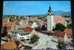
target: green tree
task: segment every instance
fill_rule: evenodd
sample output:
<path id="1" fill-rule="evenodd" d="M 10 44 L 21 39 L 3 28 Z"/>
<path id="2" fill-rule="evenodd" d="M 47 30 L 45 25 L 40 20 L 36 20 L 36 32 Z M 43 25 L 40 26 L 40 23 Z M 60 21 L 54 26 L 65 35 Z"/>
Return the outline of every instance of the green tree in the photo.
<path id="1" fill-rule="evenodd" d="M 65 27 L 63 24 L 59 23 L 57 24 L 56 24 L 54 29 L 52 30 L 57 30 L 64 31 Z"/>
<path id="2" fill-rule="evenodd" d="M 68 28 L 72 28 L 72 24 L 68 24 L 67 27 Z"/>
<path id="3" fill-rule="evenodd" d="M 38 41 L 39 37 L 37 35 L 33 35 L 31 38 L 30 44 L 31 43 L 32 44 Z"/>

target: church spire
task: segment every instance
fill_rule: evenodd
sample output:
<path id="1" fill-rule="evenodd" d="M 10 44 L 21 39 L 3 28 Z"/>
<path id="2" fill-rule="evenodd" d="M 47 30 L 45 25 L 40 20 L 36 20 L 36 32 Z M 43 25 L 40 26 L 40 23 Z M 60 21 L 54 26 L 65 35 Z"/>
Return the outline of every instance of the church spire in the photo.
<path id="1" fill-rule="evenodd" d="M 52 12 L 50 4 L 49 6 L 48 15 L 51 15 Z"/>
<path id="2" fill-rule="evenodd" d="M 48 15 L 52 16 L 50 15 L 54 15 L 52 9 L 50 5 L 49 4 Z"/>
<path id="3" fill-rule="evenodd" d="M 49 8 L 48 12 L 52 13 L 51 12 L 51 6 L 49 4 Z"/>

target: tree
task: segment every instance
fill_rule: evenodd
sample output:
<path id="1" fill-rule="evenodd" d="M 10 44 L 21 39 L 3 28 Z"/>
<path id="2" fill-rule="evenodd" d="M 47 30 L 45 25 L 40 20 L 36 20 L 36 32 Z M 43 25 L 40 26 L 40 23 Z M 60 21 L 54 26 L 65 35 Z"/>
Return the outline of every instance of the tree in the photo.
<path id="1" fill-rule="evenodd" d="M 66 50 L 66 46 L 65 48 L 66 44 L 65 45 L 64 41 L 60 41 L 59 39 L 58 44 L 57 46 L 59 50 Z"/>
<path id="2" fill-rule="evenodd" d="M 30 44 L 32 44 L 38 41 L 39 37 L 37 35 L 33 35 L 31 38 Z"/>
<path id="3" fill-rule="evenodd" d="M 72 29 L 70 28 L 72 28 L 72 24 L 68 24 L 67 27 L 68 28 Z"/>
<path id="4" fill-rule="evenodd" d="M 52 30 L 57 30 L 64 31 L 65 27 L 63 24 L 59 23 L 57 24 L 56 24 L 54 29 Z"/>

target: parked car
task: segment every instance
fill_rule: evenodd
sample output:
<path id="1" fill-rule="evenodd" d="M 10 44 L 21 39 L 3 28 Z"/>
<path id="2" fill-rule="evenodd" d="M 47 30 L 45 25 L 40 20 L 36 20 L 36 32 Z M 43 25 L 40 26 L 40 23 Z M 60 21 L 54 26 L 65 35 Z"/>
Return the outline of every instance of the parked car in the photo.
<path id="1" fill-rule="evenodd" d="M 17 40 L 27 40 L 31 38 L 32 36 L 32 34 L 28 32 L 14 32 L 13 35 Z"/>
<path id="2" fill-rule="evenodd" d="M 17 39 L 30 39 L 32 34 L 30 33 L 21 33 L 17 34 Z"/>

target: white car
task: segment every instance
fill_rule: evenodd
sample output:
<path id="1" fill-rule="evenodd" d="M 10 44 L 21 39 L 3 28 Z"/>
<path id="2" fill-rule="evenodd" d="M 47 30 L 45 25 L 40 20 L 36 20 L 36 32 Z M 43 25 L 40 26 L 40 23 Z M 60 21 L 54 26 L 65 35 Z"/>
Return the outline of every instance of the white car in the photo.
<path id="1" fill-rule="evenodd" d="M 30 39 L 32 35 L 31 33 L 20 33 L 16 35 L 17 37 L 17 39 Z"/>
<path id="2" fill-rule="evenodd" d="M 18 40 L 26 40 L 31 38 L 32 36 L 32 34 L 27 32 L 15 32 L 14 37 Z"/>

